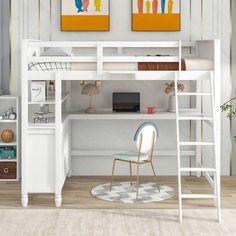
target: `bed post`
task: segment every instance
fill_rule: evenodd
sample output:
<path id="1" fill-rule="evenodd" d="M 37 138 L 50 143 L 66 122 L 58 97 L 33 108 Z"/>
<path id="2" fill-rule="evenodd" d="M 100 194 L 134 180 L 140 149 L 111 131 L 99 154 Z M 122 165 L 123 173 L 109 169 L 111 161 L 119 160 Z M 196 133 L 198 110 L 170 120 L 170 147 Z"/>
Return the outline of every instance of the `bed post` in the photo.
<path id="1" fill-rule="evenodd" d="M 22 67 L 21 88 L 21 94 L 25 96 L 22 96 L 21 113 L 21 120 L 22 118 L 21 125 L 21 155 L 21 164 L 22 168 L 21 175 L 22 173 L 21 196 L 21 202 L 23 207 L 27 207 L 28 203 L 28 199 L 27 184 L 27 179 L 26 172 L 28 172 L 22 169 L 27 168 L 27 160 L 26 162 L 27 154 L 27 139 L 26 141 L 27 135 L 28 114 L 28 72 L 27 74 L 28 68 L 27 60 L 28 52 L 28 41 L 23 39 L 22 44 Z"/>
<path id="2" fill-rule="evenodd" d="M 98 78 L 102 76 L 103 68 L 103 47 L 101 43 L 98 43 L 97 46 L 97 74 Z"/>
<path id="3" fill-rule="evenodd" d="M 55 83 L 56 89 L 55 103 L 56 101 L 55 108 L 55 127 L 56 125 L 55 134 L 55 201 L 56 207 L 61 207 L 62 197 L 61 193 L 62 189 L 62 182 L 61 178 L 62 172 L 62 124 L 62 119 L 61 118 L 62 114 L 62 110 L 61 105 L 62 107 L 61 100 L 61 82 L 62 84 L 61 77 L 61 73 L 59 72 L 55 72 Z"/>
<path id="4" fill-rule="evenodd" d="M 68 120 L 69 137 L 69 154 L 68 152 L 69 159 L 68 161 L 69 167 L 67 175 L 69 177 L 71 177 L 71 122 L 72 121 Z M 69 98 L 66 101 L 66 112 L 71 112 L 71 85 L 71 81 L 66 81 L 66 92 L 70 94 Z"/>

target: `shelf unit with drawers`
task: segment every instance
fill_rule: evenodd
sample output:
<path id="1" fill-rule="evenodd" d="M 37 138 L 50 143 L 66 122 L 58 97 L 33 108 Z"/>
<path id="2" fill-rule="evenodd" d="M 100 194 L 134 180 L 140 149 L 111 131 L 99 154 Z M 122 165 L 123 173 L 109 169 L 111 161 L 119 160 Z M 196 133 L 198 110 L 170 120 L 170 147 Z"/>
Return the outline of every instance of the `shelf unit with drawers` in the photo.
<path id="1" fill-rule="evenodd" d="M 0 119 L 0 135 L 3 130 L 9 129 L 13 131 L 14 133 L 14 139 L 12 142 L 8 143 L 4 142 L 1 137 L 1 134 L 0 136 L 0 148 L 14 148 L 15 150 L 15 156 L 13 159 L 12 155 L 8 157 L 4 156 L 1 156 L 1 151 L 0 154 L 0 181 L 17 181 L 19 180 L 21 175 L 20 172 L 20 153 L 19 124 L 20 126 L 19 119 L 20 116 L 19 111 L 19 98 L 15 96 L 7 95 L 4 95 L 0 96 L 0 115 L 1 115 L 5 112 L 12 107 L 13 107 L 13 109 L 16 114 L 16 119 L 12 120 L 8 119 Z"/>

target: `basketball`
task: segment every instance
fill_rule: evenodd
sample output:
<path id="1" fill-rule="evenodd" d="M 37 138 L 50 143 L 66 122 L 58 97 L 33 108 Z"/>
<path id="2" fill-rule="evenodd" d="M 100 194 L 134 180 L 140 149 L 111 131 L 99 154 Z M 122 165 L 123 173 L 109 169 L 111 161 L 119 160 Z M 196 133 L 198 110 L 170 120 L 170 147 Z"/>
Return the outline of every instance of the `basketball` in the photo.
<path id="1" fill-rule="evenodd" d="M 9 129 L 4 130 L 1 134 L 1 138 L 3 142 L 8 143 L 12 142 L 14 139 L 14 132 L 11 130 Z"/>

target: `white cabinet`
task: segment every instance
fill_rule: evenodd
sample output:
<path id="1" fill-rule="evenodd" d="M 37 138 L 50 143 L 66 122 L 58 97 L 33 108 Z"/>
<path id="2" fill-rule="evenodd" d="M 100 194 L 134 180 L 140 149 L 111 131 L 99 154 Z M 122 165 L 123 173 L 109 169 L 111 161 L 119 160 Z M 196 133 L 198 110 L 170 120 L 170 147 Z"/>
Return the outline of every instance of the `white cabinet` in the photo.
<path id="1" fill-rule="evenodd" d="M 55 129 L 28 129 L 27 143 L 26 162 L 26 166 L 24 170 L 26 174 L 26 180 L 27 191 L 31 193 L 54 193 L 55 189 Z"/>

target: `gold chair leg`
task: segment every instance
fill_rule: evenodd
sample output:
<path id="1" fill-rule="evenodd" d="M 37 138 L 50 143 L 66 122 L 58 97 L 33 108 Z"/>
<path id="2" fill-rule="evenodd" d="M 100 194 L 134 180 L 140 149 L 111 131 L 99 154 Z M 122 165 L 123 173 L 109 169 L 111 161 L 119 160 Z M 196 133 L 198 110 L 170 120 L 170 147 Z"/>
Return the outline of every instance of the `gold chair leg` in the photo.
<path id="1" fill-rule="evenodd" d="M 154 167 L 152 162 L 150 162 L 152 169 L 153 173 L 157 180 L 157 178 L 156 174 L 154 168 Z M 157 182 L 157 188 L 160 193 L 160 187 L 158 183 L 158 179 Z"/>
<path id="2" fill-rule="evenodd" d="M 138 199 L 139 187 L 139 162 L 137 165 L 137 174 L 136 187 L 136 199 Z"/>
<path id="3" fill-rule="evenodd" d="M 154 163 L 150 162 L 154 176 L 156 176 L 156 175 L 153 164 Z"/>
<path id="4" fill-rule="evenodd" d="M 130 162 L 130 181 L 132 187 L 132 162 Z"/>
<path id="5" fill-rule="evenodd" d="M 113 179 L 115 167 L 116 158 L 115 160 L 114 158 L 113 163 L 112 174 L 110 186 L 110 192 L 112 189 Z"/>

